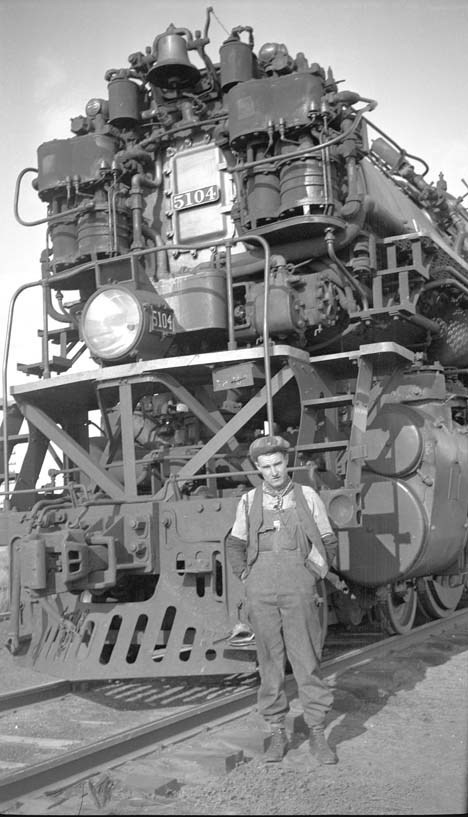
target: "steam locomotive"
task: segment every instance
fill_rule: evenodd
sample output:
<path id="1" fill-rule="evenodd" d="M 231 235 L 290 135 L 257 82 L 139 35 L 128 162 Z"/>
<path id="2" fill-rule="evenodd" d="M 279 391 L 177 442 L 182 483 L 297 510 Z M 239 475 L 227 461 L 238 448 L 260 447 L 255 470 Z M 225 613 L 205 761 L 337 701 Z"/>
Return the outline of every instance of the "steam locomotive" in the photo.
<path id="1" fill-rule="evenodd" d="M 212 9 L 208 8 L 203 32 L 169 25 L 144 52 L 130 54 L 127 67 L 106 71 L 108 98 L 90 98 L 83 114 L 71 119 L 72 136 L 39 145 L 36 167 L 21 171 L 15 190 L 15 216 L 25 227 L 43 223 L 47 231 L 39 277 L 16 291 L 11 304 L 5 347 L 8 355 L 16 303 L 26 286 L 42 291 L 41 361 L 18 365 L 27 377 L 9 390 L 4 366 L 2 446 L 4 495 L 0 541 L 10 552 L 10 650 L 22 661 L 47 674 L 72 679 L 194 676 L 246 672 L 255 669 L 255 649 L 231 637 L 244 616 L 242 585 L 230 572 L 224 546 L 240 496 L 260 480 L 247 454 L 251 441 L 263 433 L 280 433 L 291 442 L 290 473 L 319 490 L 339 539 L 338 560 L 321 586 L 324 627 L 339 622 L 352 628 L 368 617 L 395 634 L 411 629 L 418 609 L 428 618 L 446 617 L 461 603 L 468 570 L 468 214 L 461 197 L 451 196 L 441 173 L 436 183 L 427 180 L 427 162 L 403 149 L 368 118 L 377 102 L 340 87 L 333 74 L 299 52 L 294 58 L 283 43 L 267 42 L 256 51 L 252 27 L 239 25 L 225 38 L 215 64 L 206 51 Z M 26 222 L 20 214 L 24 177 L 33 173 L 32 184 L 48 211 L 40 221 Z M 28 444 L 15 475 L 9 461 L 16 446 Z"/>

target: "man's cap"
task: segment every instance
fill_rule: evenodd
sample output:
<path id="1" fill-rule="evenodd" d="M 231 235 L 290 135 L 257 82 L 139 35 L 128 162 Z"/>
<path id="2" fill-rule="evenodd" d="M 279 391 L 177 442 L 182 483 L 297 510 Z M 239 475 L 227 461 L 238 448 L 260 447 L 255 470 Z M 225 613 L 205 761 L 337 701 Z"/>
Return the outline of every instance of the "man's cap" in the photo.
<path id="1" fill-rule="evenodd" d="M 279 451 L 284 453 L 288 451 L 290 447 L 289 442 L 280 436 L 269 435 L 259 437 L 252 442 L 249 448 L 249 455 L 252 461 L 256 461 L 259 456 L 271 454 Z"/>

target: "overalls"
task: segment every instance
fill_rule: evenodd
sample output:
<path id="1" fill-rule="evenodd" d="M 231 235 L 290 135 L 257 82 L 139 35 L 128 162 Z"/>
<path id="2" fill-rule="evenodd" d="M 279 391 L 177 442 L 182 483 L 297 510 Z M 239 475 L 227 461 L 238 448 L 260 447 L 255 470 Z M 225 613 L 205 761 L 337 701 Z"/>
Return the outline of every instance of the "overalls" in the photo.
<path id="1" fill-rule="evenodd" d="M 296 507 L 276 510 L 263 509 L 263 521 L 258 534 L 259 553 L 245 581 L 247 613 L 255 634 L 261 684 L 258 695 L 258 711 L 271 726 L 282 724 L 289 707 L 284 688 L 286 658 L 288 658 L 296 681 L 306 723 L 310 727 L 321 725 L 332 704 L 332 690 L 318 675 L 321 652 L 321 628 L 317 603 L 316 579 L 305 566 L 301 540 L 304 534 L 300 527 Z"/>

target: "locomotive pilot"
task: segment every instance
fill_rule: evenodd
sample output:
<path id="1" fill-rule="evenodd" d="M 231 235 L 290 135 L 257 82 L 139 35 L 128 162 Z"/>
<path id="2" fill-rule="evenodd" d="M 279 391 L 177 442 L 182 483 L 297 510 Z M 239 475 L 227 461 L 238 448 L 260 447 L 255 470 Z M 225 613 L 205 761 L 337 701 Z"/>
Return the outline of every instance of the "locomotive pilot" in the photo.
<path id="1" fill-rule="evenodd" d="M 292 482 L 287 471 L 289 442 L 279 436 L 262 436 L 250 445 L 249 456 L 263 478 L 262 484 L 244 494 L 239 502 L 233 527 L 226 541 L 227 553 L 233 572 L 244 583 L 248 619 L 254 631 L 260 680 L 257 708 L 271 731 L 271 739 L 264 759 L 269 762 L 280 762 L 289 748 L 284 721 L 290 706 L 285 693 L 285 666 L 288 658 L 296 681 L 305 721 L 310 730 L 310 752 L 320 764 L 334 764 L 338 759 L 324 736 L 324 720 L 332 705 L 332 691 L 319 674 L 322 640 L 317 580 L 325 576 L 335 556 L 337 540 L 329 521 L 323 501 L 313 488 Z"/>

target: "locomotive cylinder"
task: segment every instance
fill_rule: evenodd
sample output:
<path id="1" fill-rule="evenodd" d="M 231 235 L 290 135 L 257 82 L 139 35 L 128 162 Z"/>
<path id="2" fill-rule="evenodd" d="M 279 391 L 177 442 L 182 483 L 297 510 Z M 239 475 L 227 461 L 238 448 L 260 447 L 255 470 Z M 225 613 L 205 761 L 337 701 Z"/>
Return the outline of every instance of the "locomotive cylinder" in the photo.
<path id="1" fill-rule="evenodd" d="M 95 211 L 81 215 L 78 221 L 78 242 L 79 256 L 90 256 L 94 254 L 110 254 L 116 251 L 124 253 L 129 251 L 130 241 L 130 230 L 128 214 L 123 210 L 116 208 L 116 220 L 112 228 L 109 227 L 109 216 L 107 206 L 97 207 Z"/>
<path id="2" fill-rule="evenodd" d="M 323 172 L 323 162 L 317 158 L 311 158 L 306 160 L 296 161 L 282 167 L 280 172 L 281 192 L 281 201 L 280 212 L 283 214 L 302 206 L 307 206 L 318 212 L 322 212 L 325 206 L 329 203 L 326 199 Z"/>
<path id="3" fill-rule="evenodd" d="M 367 470 L 363 471 L 363 530 L 349 531 L 349 552 L 341 565 L 349 577 L 363 585 L 376 586 L 395 581 L 402 577 L 417 577 L 442 573 L 455 562 L 465 539 L 468 504 L 468 442 L 465 434 L 450 428 L 450 418 L 441 418 L 430 404 L 421 409 L 389 403 L 378 415 L 366 434 L 368 453 Z"/>
<path id="4" fill-rule="evenodd" d="M 53 257 L 55 266 L 71 264 L 75 263 L 78 256 L 77 229 L 74 218 L 65 218 L 62 222 L 52 225 L 50 229 L 51 240 L 53 248 Z"/>
<path id="5" fill-rule="evenodd" d="M 248 209 L 251 219 L 252 224 L 271 220 L 277 218 L 280 207 L 280 180 L 273 166 L 268 164 L 252 170 L 252 174 L 248 183 Z"/>

